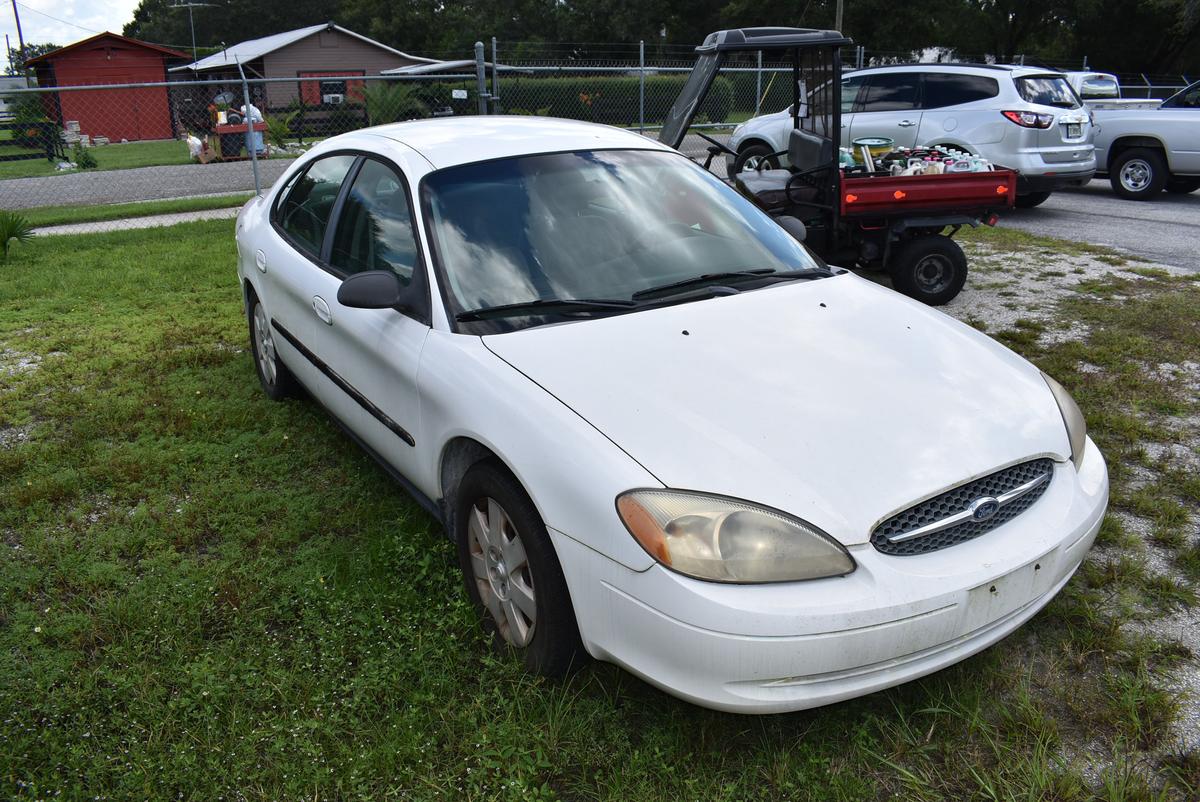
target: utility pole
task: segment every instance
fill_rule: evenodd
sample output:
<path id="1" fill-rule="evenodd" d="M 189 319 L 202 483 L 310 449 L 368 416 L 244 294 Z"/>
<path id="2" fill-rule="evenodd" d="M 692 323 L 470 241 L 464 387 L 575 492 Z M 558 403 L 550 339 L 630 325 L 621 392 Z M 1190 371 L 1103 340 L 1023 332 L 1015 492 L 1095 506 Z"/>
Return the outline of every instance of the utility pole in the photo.
<path id="1" fill-rule="evenodd" d="M 842 32 L 843 20 L 843 12 L 844 0 L 837 0 L 836 7 L 835 28 L 838 32 Z"/>
<path id="2" fill-rule="evenodd" d="M 12 0 L 12 5 L 16 23 L 20 52 L 20 73 L 25 76 L 27 88 L 30 85 L 28 72 L 25 68 L 25 49 L 21 25 L 16 0 Z"/>
<path id="3" fill-rule="evenodd" d="M 193 12 L 192 9 L 198 7 L 208 7 L 215 4 L 210 3 L 188 1 L 190 2 L 177 2 L 171 8 L 185 8 L 188 10 L 191 39 L 193 62 L 197 61 L 197 52 L 194 28 Z"/>

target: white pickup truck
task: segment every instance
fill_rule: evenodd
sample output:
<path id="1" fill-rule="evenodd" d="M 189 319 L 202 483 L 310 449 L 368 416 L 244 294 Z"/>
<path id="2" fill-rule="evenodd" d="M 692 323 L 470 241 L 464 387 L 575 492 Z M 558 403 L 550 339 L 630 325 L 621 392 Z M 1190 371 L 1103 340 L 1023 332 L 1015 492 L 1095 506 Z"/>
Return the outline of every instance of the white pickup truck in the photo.
<path id="1" fill-rule="evenodd" d="M 1109 87 L 1117 85 L 1114 77 L 1100 73 L 1074 73 L 1067 76 L 1092 113 L 1097 133 L 1095 137 L 1097 175 L 1107 174 L 1114 191 L 1123 198 L 1135 200 L 1151 200 L 1164 190 L 1173 193 L 1189 193 L 1200 189 L 1200 82 L 1194 83 L 1164 101 L 1121 99 L 1117 90 L 1115 98 Z"/>

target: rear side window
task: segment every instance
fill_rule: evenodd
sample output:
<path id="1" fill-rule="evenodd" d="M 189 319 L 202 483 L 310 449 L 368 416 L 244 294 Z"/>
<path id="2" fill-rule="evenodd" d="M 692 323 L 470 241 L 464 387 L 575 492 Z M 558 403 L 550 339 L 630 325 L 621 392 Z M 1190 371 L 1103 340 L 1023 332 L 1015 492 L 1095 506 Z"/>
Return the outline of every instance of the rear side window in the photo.
<path id="1" fill-rule="evenodd" d="M 920 75 L 915 72 L 898 73 L 869 76 L 865 93 L 862 97 L 861 112 L 910 110 L 916 107 L 917 93 Z"/>
<path id="2" fill-rule="evenodd" d="M 996 97 L 999 93 L 998 81 L 992 77 L 964 74 L 929 73 L 924 76 L 923 109 L 934 109 L 963 104 Z"/>
<path id="3" fill-rule="evenodd" d="M 1017 78 L 1015 82 L 1020 95 L 1026 102 L 1069 109 L 1079 108 L 1080 104 L 1068 81 L 1063 76 L 1032 76 Z"/>
<path id="4" fill-rule="evenodd" d="M 279 208 L 277 222 L 298 247 L 314 257 L 320 257 L 327 226 L 335 203 L 346 175 L 357 157 L 350 154 L 341 154 L 316 160 L 291 187 Z"/>
<path id="5" fill-rule="evenodd" d="M 348 273 L 376 270 L 392 270 L 406 286 L 411 282 L 418 252 L 413 228 L 408 196 L 402 180 L 391 168 L 378 161 L 367 159 L 358 172 L 343 204 L 333 238 L 330 262 L 332 266 Z"/>

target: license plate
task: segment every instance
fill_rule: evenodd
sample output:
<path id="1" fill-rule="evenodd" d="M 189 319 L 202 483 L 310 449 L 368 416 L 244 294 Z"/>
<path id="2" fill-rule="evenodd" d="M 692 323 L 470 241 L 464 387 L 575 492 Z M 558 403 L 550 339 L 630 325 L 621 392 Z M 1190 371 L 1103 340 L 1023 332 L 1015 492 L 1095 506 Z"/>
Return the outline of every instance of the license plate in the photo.
<path id="1" fill-rule="evenodd" d="M 1081 137 L 1082 133 L 1081 124 L 1075 122 L 1075 124 L 1066 124 L 1066 137 L 1072 139 Z"/>

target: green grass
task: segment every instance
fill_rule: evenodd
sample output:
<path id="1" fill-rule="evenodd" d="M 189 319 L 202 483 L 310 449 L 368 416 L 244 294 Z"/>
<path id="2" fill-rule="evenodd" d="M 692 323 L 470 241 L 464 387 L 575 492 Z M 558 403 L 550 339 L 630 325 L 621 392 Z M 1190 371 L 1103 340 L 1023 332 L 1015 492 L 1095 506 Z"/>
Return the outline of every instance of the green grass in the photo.
<path id="1" fill-rule="evenodd" d="M 135 217 L 236 207 L 245 203 L 254 193 L 240 193 L 230 195 L 184 198 L 130 203 L 77 206 L 54 206 L 20 210 L 20 214 L 28 219 L 32 225 L 40 227 L 78 223 L 107 221 Z"/>
<path id="2" fill-rule="evenodd" d="M 157 140 L 140 142 L 116 143 L 90 148 L 97 161 L 97 170 L 114 170 L 156 165 L 186 164 L 191 161 L 186 142 L 179 140 Z M 0 162 L 0 179 L 55 174 L 55 163 L 44 159 Z M 67 148 L 67 160 L 71 161 L 71 149 Z"/>
<path id="3" fill-rule="evenodd" d="M 561 683 L 532 678 L 485 648 L 464 595 L 451 547 L 435 524 L 309 400 L 269 403 L 254 376 L 233 265 L 232 221 L 212 221 L 160 229 L 34 240 L 0 267 L 0 438 L 0 541 L 0 797 L 252 799 L 860 800 L 1190 798 L 1198 779 L 1195 753 L 1146 758 L 1139 750 L 1156 748 L 1175 709 L 1156 679 L 1183 657 L 1177 648 L 1121 629 L 1126 608 L 1165 593 L 1133 559 L 1092 566 L 1019 633 L 962 664 L 899 688 L 814 711 L 755 719 L 707 711 L 668 697 L 612 666 L 593 664 Z M 1103 296 L 1084 296 L 1070 313 L 1093 326 L 1093 342 L 1043 348 L 1030 321 L 1016 330 L 1016 343 L 1075 391 L 1110 459 L 1134 451 L 1126 403 L 1168 405 L 1169 392 L 1120 362 L 1150 348 L 1167 360 L 1193 346 L 1194 287 L 1149 278 L 1115 311 Z M 1112 760 L 1095 790 L 1068 756 L 1086 749 Z M 1112 367 L 1112 374 L 1081 374 L 1072 367 L 1081 359 Z M 1105 525 L 1104 541 L 1117 545 L 1131 536 L 1115 523 Z M 36 369 L 8 373 L 20 355 L 41 355 Z M 1163 493 L 1186 492 L 1183 477 Z M 1122 329 L 1111 341 L 1102 320 Z"/>

